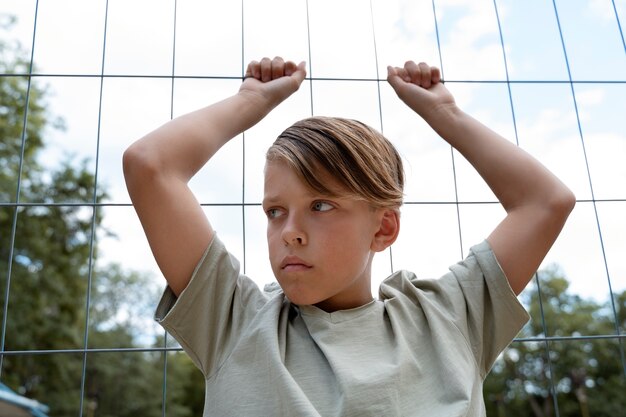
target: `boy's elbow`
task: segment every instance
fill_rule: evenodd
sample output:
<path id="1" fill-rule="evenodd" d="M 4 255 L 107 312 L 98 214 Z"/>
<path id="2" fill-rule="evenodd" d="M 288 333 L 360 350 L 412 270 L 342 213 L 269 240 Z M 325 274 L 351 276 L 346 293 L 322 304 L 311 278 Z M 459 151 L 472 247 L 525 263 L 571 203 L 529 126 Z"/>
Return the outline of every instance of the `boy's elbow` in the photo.
<path id="1" fill-rule="evenodd" d="M 574 194 L 570 189 L 563 185 L 561 189 L 553 194 L 549 205 L 555 217 L 560 217 L 564 223 L 565 221 L 573 210 L 576 204 L 576 198 Z"/>
<path id="2" fill-rule="evenodd" d="M 576 198 L 574 194 L 569 188 L 565 187 L 561 194 L 559 204 L 562 208 L 565 211 L 569 214 L 574 208 L 576 204 Z"/>
<path id="3" fill-rule="evenodd" d="M 128 147 L 123 154 L 122 163 L 123 171 L 127 187 L 130 191 L 134 184 L 143 182 L 155 176 L 160 171 L 157 160 L 149 151 L 141 142 L 136 142 Z"/>

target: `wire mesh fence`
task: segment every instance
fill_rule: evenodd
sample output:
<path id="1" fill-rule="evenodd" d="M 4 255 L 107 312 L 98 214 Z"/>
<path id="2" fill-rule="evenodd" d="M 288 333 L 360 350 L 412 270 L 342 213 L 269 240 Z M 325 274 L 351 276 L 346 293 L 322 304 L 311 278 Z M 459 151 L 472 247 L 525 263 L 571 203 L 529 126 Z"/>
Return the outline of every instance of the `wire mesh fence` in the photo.
<path id="1" fill-rule="evenodd" d="M 230 143 L 190 184 L 230 250 L 242 261 L 244 271 L 261 285 L 274 277 L 266 259 L 265 220 L 260 208 L 264 151 L 285 126 L 310 115 L 335 115 L 355 118 L 379 129 L 397 145 L 407 165 L 406 201 L 402 210 L 403 233 L 394 246 L 374 261 L 375 288 L 392 270 L 410 269 L 425 277 L 439 276 L 496 225 L 503 213 L 496 199 L 468 163 L 396 100 L 385 80 L 386 67 L 412 59 L 438 65 L 448 86 L 461 106 L 540 159 L 576 192 L 578 203 L 571 219 L 522 298 L 532 319 L 495 366 L 485 385 L 485 398 L 490 415 L 619 415 L 626 389 L 625 331 L 626 323 L 626 266 L 621 261 L 626 250 L 626 125 L 623 120 L 626 92 L 626 48 L 622 26 L 626 13 L 624 1 L 489 0 L 473 1 L 331 1 L 209 2 L 186 0 L 136 1 L 106 0 L 94 1 L 3 1 L 0 76 L 0 256 L 0 288 L 3 303 L 0 349 L 0 380 L 19 395 L 47 403 L 49 415 L 191 415 L 201 410 L 203 382 L 179 348 L 151 319 L 163 283 L 126 193 L 121 170 L 121 154 L 130 143 L 167 120 L 236 92 L 248 61 L 269 55 L 307 61 L 308 77 L 300 92 L 259 124 Z"/>

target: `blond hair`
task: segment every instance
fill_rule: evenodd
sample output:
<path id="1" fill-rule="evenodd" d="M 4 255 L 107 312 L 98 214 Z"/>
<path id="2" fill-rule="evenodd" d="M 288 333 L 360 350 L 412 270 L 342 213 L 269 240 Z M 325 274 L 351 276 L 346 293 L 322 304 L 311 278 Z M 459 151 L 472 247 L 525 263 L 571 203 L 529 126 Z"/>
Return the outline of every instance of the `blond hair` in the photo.
<path id="1" fill-rule="evenodd" d="M 356 120 L 331 117 L 312 117 L 297 122 L 283 132 L 268 150 L 266 156 L 267 161 L 281 160 L 287 163 L 310 188 L 324 195 L 335 196 L 340 192 L 342 197 L 349 197 L 366 201 L 374 208 L 391 208 L 401 206 L 403 198 L 404 174 L 401 159 L 395 147 L 378 131 Z M 341 185 L 341 190 L 332 190 L 323 180 L 328 177 L 324 173 Z"/>

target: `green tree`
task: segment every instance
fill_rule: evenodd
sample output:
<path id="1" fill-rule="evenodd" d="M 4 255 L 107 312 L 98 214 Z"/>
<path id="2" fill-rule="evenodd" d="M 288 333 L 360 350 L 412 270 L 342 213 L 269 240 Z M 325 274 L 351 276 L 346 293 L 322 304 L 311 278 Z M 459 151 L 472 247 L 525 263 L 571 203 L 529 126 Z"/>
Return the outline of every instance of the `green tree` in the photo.
<path id="1" fill-rule="evenodd" d="M 177 352 L 169 355 L 168 360 L 168 395 L 167 410 L 169 415 L 181 417 L 190 416 L 198 416 L 202 415 L 204 406 L 205 386 L 205 381 L 203 376 L 187 354 L 183 352 Z"/>
<path id="2" fill-rule="evenodd" d="M 81 305 L 86 289 L 85 276 L 89 251 L 90 220 L 78 214 L 79 207 L 42 206 L 14 207 L 4 207 L 0 215 L 0 269 L 1 273 L 0 294 L 3 304 L 9 300 L 5 344 L 7 350 L 46 349 L 78 347 L 84 326 L 84 310 Z M 43 135 L 47 128 L 60 127 L 48 111 L 45 99 L 46 89 L 33 82 L 29 85 L 29 78 L 22 76 L 0 76 L 0 202 L 16 202 L 17 179 L 21 164 L 21 201 L 47 203 L 66 200 L 73 202 L 92 190 L 93 175 L 83 168 L 76 170 L 67 164 L 45 177 L 37 157 L 44 145 Z M 56 387 L 65 388 L 63 383 L 70 380 L 81 369 L 60 356 L 50 357 L 44 367 L 39 357 L 5 357 L 2 379 L 25 395 L 40 398 L 64 397 L 77 389 L 56 392 Z M 6 74 L 27 73 L 29 64 L 19 44 L 0 43 L 0 71 Z M 13 257 L 9 260 L 11 244 L 12 227 L 16 210 L 18 214 L 17 232 L 15 236 Z M 23 142 L 22 134 L 25 106 L 29 89 L 28 118 Z M 61 383 L 41 393 L 42 381 L 57 380 Z M 8 262 L 11 262 L 11 283 L 7 299 Z"/>
<path id="3" fill-rule="evenodd" d="M 484 392 L 489 415 L 513 417 L 529 416 L 542 417 L 555 415 L 554 398 L 550 388 L 550 368 L 552 373 L 560 416 L 566 417 L 575 416 L 619 416 L 626 407 L 626 383 L 620 356 L 619 343 L 612 339 L 549 341 L 550 361 L 547 356 L 545 343 L 531 342 L 514 343 L 503 353 L 485 382 Z M 539 292 L 535 286 L 524 294 L 525 302 L 532 318 L 541 317 L 541 307 L 548 327 L 548 336 L 615 335 L 615 317 L 609 305 L 603 305 L 569 292 L 569 283 L 557 267 L 539 273 L 541 288 L 541 305 Z M 520 334 L 520 338 L 535 335 L 544 336 L 541 320 L 532 320 Z M 618 316 L 623 327 L 626 296 L 626 291 L 617 295 Z"/>
<path id="4" fill-rule="evenodd" d="M 90 265 L 92 278 L 89 329 L 89 347 L 134 347 L 142 329 L 135 317 L 149 317 L 147 306 L 157 301 L 156 295 L 148 291 L 148 277 L 113 264 L 98 265 L 98 246 L 92 247 L 91 235 L 102 228 L 102 215 L 87 204 L 94 200 L 95 177 L 87 161 L 76 162 L 69 156 L 55 169 L 46 168 L 41 162 L 46 143 L 45 137 L 53 129 L 64 129 L 63 120 L 53 115 L 46 100 L 49 91 L 40 79 L 17 75 L 6 75 L 28 73 L 28 55 L 18 43 L 0 39 L 0 74 L 0 110 L 0 303 L 9 302 L 6 323 L 5 350 L 53 350 L 82 348 L 85 333 L 86 303 Z M 121 352 L 87 354 L 84 411 L 86 416 L 161 416 L 163 367 L 162 353 Z M 48 405 L 52 416 L 79 415 L 83 354 L 60 353 L 41 355 L 4 355 L 1 372 L 2 381 L 18 392 Z M 168 415 L 193 416 L 193 405 L 188 406 L 185 401 L 199 391 L 203 396 L 203 384 L 191 392 L 184 387 L 199 374 L 180 354 L 173 354 L 168 379 L 173 404 Z M 18 177 L 21 173 L 19 203 L 30 203 L 16 208 Z M 95 201 L 99 202 L 106 197 L 106 191 L 99 188 Z M 28 101 L 26 131 L 22 134 L 25 107 Z M 13 222 L 17 213 L 16 237 L 12 243 Z M 9 264 L 11 268 L 10 283 L 7 293 Z M 0 26 L 0 32 L 9 30 Z"/>

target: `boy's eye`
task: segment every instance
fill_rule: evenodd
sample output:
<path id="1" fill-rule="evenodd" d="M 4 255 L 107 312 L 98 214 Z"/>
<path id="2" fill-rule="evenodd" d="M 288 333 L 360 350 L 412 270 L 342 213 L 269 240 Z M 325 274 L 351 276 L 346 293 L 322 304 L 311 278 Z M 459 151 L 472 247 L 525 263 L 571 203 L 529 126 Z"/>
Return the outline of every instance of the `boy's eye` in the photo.
<path id="1" fill-rule="evenodd" d="M 269 219 L 273 219 L 279 217 L 281 214 L 282 213 L 280 209 L 275 208 L 271 208 L 267 210 L 266 209 L 266 214 Z"/>
<path id="2" fill-rule="evenodd" d="M 318 201 L 314 203 L 313 202 L 312 208 L 314 211 L 318 211 L 322 212 L 332 210 L 334 207 L 329 203 L 322 201 Z"/>

